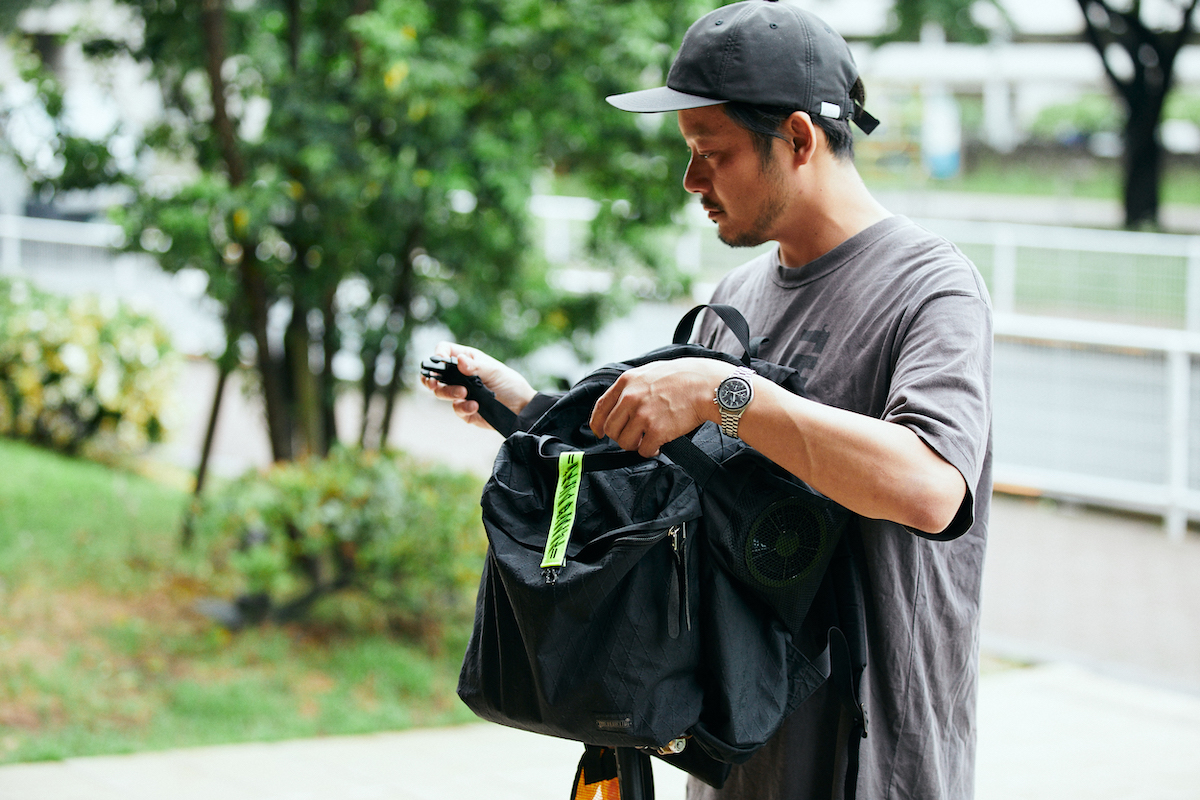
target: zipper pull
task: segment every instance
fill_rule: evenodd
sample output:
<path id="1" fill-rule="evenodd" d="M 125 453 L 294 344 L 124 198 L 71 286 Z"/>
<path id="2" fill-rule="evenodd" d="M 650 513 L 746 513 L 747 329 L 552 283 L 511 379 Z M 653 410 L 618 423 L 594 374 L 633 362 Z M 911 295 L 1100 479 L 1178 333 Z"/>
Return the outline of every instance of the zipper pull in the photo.
<path id="1" fill-rule="evenodd" d="M 671 539 L 676 568 L 671 580 L 671 594 L 669 606 L 669 632 L 672 638 L 677 638 L 680 628 L 679 619 L 681 615 L 687 630 L 691 631 L 690 608 L 686 563 L 686 524 L 674 526 L 667 532 Z"/>
<path id="2" fill-rule="evenodd" d="M 676 541 L 677 547 L 677 564 L 680 577 L 683 599 L 683 608 L 684 618 L 687 630 L 691 632 L 690 597 L 688 586 L 688 581 L 686 561 L 687 530 L 686 522 L 681 525 Z"/>
<path id="3" fill-rule="evenodd" d="M 680 633 L 680 595 L 678 562 L 679 556 L 677 535 L 679 527 L 673 526 L 668 530 L 667 535 L 671 540 L 671 544 L 676 564 L 670 575 L 667 602 L 667 620 L 668 634 L 673 640 L 678 638 Z"/>

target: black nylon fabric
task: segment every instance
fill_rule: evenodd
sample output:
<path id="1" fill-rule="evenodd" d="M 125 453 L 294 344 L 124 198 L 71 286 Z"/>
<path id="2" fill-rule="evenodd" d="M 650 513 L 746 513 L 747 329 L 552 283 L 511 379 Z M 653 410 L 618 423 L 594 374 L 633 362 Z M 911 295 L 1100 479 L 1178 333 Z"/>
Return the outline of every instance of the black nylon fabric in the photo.
<path id="1" fill-rule="evenodd" d="M 678 558 L 670 530 L 679 538 L 701 513 L 694 484 L 679 467 L 649 460 L 628 468 L 587 472 L 589 457 L 619 451 L 613 444 L 595 443 L 584 450 L 584 473 L 566 563 L 551 583 L 540 566 L 557 482 L 557 454 L 568 445 L 548 435 L 518 432 L 505 442 L 483 496 L 483 518 L 490 544 L 476 613 L 476 623 L 459 684 L 459 695 L 479 716 L 526 730 L 608 746 L 662 745 L 695 724 L 703 694 L 694 674 L 699 659 L 696 608 L 681 598 L 698 595 L 698 561 L 685 543 Z"/>
<path id="2" fill-rule="evenodd" d="M 797 600 L 795 574 L 775 574 L 764 584 L 761 571 L 737 567 L 754 550 L 754 517 L 782 497 L 799 493 L 824 508 L 834 504 L 808 490 L 761 455 L 707 423 L 692 436 L 689 456 L 676 462 L 671 447 L 654 459 L 643 459 L 593 435 L 587 425 L 596 400 L 626 369 L 659 360 L 688 357 L 717 358 L 733 365 L 747 362 L 760 374 L 797 393 L 797 371 L 747 356 L 743 360 L 696 345 L 678 343 L 595 371 L 562 396 L 525 432 L 512 433 L 501 447 L 481 501 L 489 547 L 477 602 L 475 625 L 460 674 L 458 694 L 478 716 L 509 726 L 608 747 L 660 747 L 679 736 L 691 737 L 683 753 L 662 758 L 718 787 L 732 764 L 746 760 L 779 728 L 786 716 L 823 683 L 827 674 L 800 651 L 792 613 L 803 617 L 827 562 L 809 564 L 802 577 L 812 586 Z M 560 451 L 582 450 L 584 470 L 565 564 L 550 576 L 540 565 L 552 514 Z M 781 551 L 790 557 L 796 549 L 786 542 Z M 838 532 L 830 528 L 829 554 Z M 730 467 L 742 476 L 728 481 Z M 774 481 L 777 492 L 763 491 Z"/>

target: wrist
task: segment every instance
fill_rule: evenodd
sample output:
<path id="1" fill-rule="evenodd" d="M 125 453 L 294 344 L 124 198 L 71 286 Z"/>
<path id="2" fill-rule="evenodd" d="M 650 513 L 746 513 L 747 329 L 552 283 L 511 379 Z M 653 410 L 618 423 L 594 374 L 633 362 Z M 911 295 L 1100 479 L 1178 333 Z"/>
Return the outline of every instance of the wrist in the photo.
<path id="1" fill-rule="evenodd" d="M 754 399 L 753 370 L 740 365 L 719 382 L 714 390 L 713 403 L 717 409 L 720 427 L 723 433 L 733 438 L 740 438 L 740 426 L 741 418 Z"/>

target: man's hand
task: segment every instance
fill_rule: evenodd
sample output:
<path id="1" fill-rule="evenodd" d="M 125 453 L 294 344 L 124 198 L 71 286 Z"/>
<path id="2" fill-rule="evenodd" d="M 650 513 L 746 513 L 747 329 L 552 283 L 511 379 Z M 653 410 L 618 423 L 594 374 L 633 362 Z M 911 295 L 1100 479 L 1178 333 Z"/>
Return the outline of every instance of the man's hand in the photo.
<path id="1" fill-rule="evenodd" d="M 498 360 L 474 348 L 444 341 L 436 347 L 434 355 L 444 359 L 457 358 L 459 371 L 464 375 L 479 377 L 503 405 L 518 414 L 535 395 L 535 391 L 522 375 Z M 466 399 L 467 387 L 446 385 L 431 378 L 422 378 L 422 383 L 440 399 L 451 402 L 456 414 L 466 422 L 489 430 L 493 429 L 478 413 L 478 403 Z"/>
<path id="2" fill-rule="evenodd" d="M 707 420 L 717 421 L 720 417 L 713 402 L 715 388 L 734 368 L 722 361 L 702 358 L 686 358 L 655 362 L 625 371 L 596 403 L 589 423 L 592 430 L 598 437 L 609 437 L 625 450 L 636 451 L 647 458 L 656 455 L 663 444 L 690 432 Z"/>

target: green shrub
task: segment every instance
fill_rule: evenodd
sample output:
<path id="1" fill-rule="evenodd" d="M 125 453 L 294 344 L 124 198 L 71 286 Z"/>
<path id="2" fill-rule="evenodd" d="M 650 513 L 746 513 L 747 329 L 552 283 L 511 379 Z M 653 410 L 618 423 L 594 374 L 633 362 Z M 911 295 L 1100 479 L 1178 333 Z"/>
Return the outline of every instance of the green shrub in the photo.
<path id="1" fill-rule="evenodd" d="M 135 313 L 118 302 L 85 296 L 69 299 L 38 291 L 24 281 L 0 279 L 0 433 L 71 453 L 100 458 L 139 451 L 150 443 L 162 440 L 168 426 L 164 416 L 181 365 L 163 328 L 150 317 Z"/>
<path id="2" fill-rule="evenodd" d="M 1053 105 L 1043 109 L 1031 125 L 1031 132 L 1036 138 L 1058 141 L 1070 141 L 1102 132 L 1115 132 L 1121 130 L 1122 120 L 1120 108 L 1116 100 L 1108 94 L 1087 94 L 1072 102 Z"/>
<path id="3" fill-rule="evenodd" d="M 438 636 L 445 621 L 462 618 L 476 584 L 485 547 L 478 506 L 481 482 L 473 476 L 422 466 L 401 455 L 336 448 L 328 458 L 278 464 L 263 473 L 250 473 L 209 495 L 198 511 L 196 530 L 218 569 L 235 576 L 243 620 L 270 615 L 281 622 L 306 616 L 318 600 L 336 595 L 343 598 L 342 608 L 382 617 L 390 626 Z"/>

